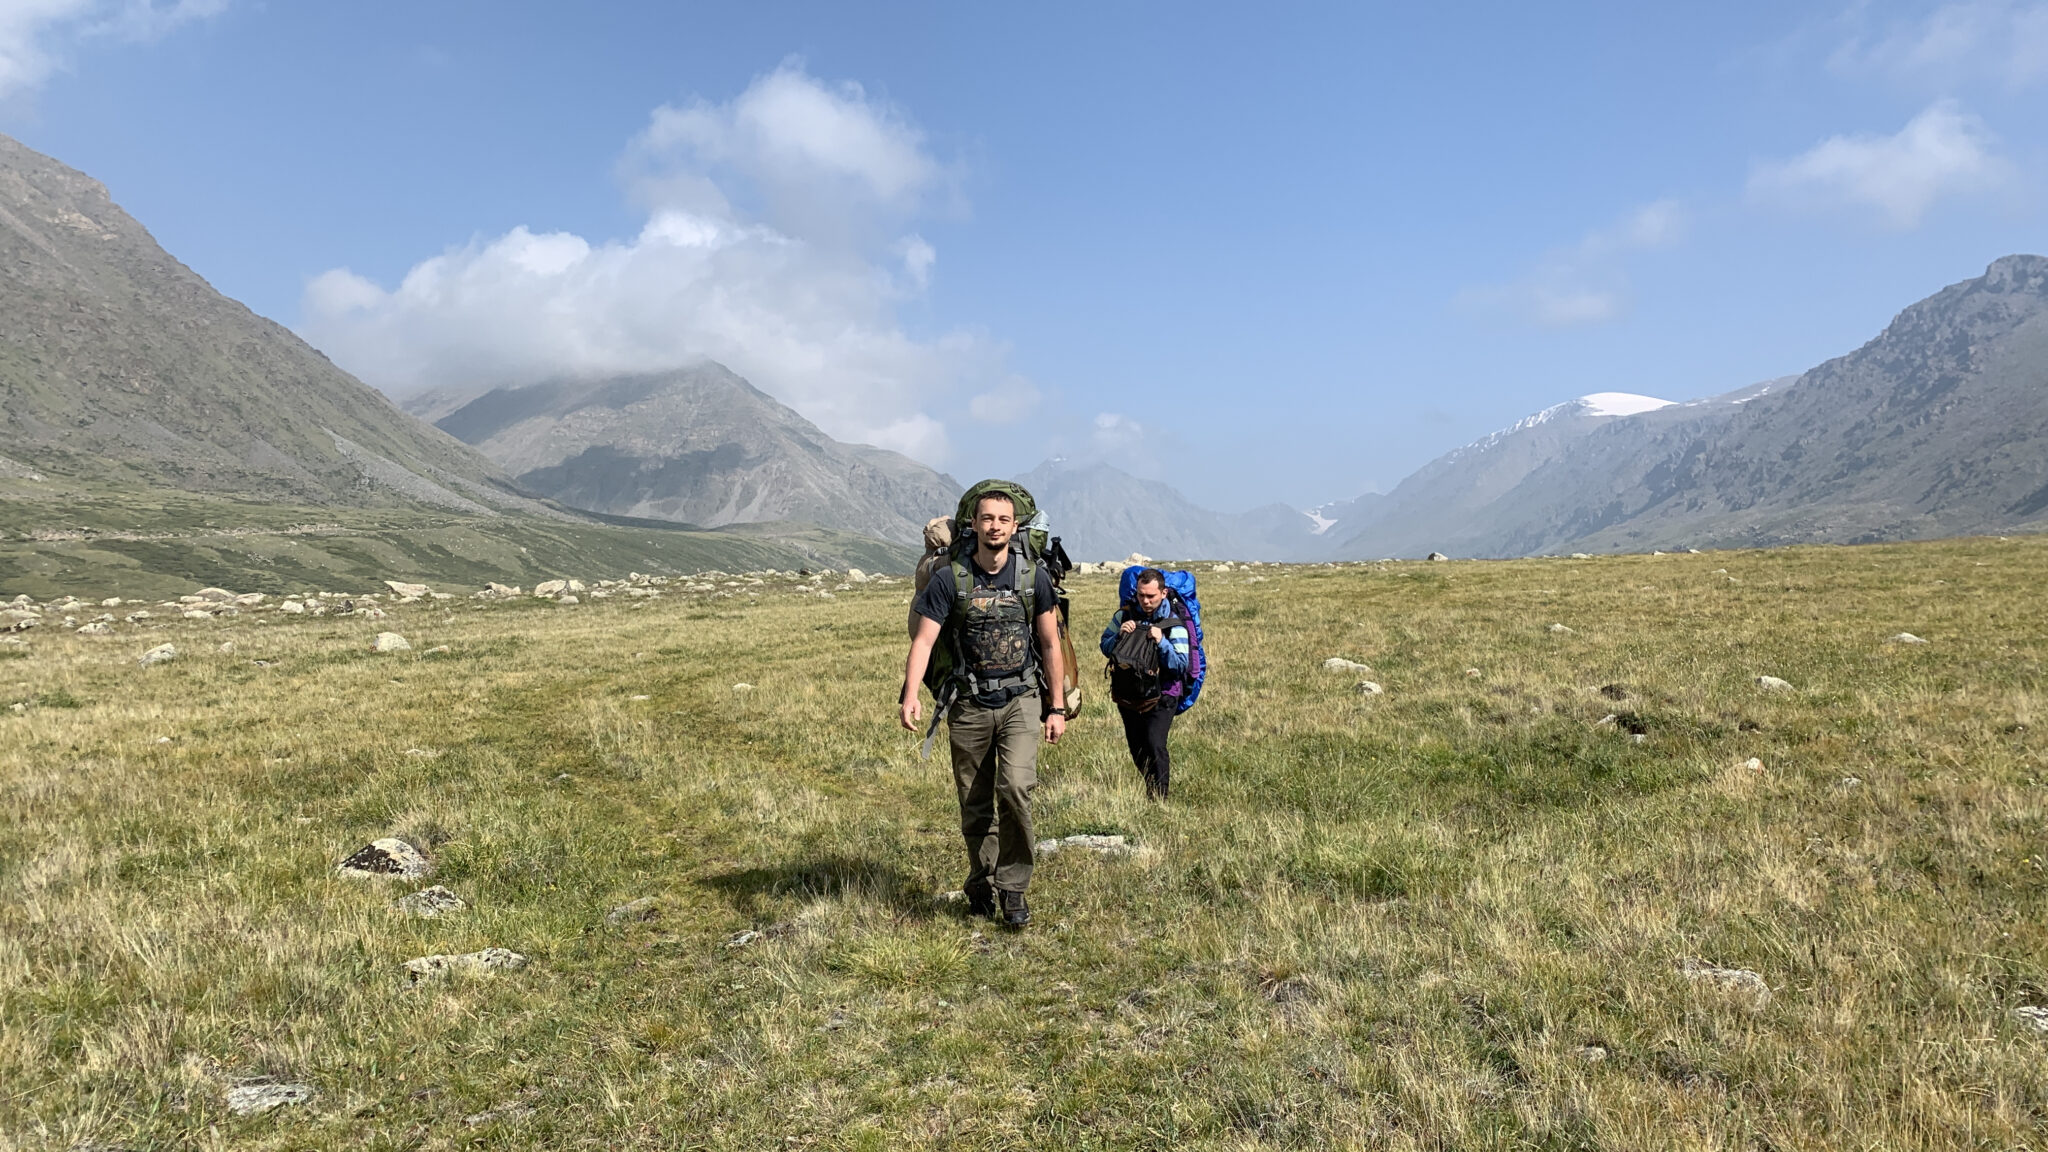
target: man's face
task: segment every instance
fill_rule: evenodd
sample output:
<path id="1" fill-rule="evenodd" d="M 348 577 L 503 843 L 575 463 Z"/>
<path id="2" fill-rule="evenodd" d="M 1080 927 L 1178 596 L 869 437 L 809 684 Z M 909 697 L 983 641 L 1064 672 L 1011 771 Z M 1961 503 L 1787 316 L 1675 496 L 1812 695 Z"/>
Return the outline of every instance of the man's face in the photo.
<path id="1" fill-rule="evenodd" d="M 996 497 L 984 497 L 977 505 L 973 526 L 977 539 L 982 546 L 992 551 L 1000 551 L 1007 547 L 1016 530 L 1014 507 L 1011 501 Z"/>
<path id="2" fill-rule="evenodd" d="M 1134 597 L 1137 606 L 1148 614 L 1156 610 L 1165 595 L 1164 584 L 1140 582 L 1136 587 Z"/>

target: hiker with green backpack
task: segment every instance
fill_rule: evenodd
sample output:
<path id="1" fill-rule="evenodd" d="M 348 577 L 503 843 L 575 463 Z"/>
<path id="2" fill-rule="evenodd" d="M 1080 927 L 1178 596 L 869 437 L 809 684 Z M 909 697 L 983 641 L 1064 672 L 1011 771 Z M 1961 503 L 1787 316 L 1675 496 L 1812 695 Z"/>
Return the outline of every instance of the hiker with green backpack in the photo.
<path id="1" fill-rule="evenodd" d="M 986 480 L 970 489 L 961 501 L 949 563 L 937 568 L 913 604 L 914 624 L 899 711 L 902 727 L 915 732 L 922 716 L 921 683 L 934 694 L 934 711 L 923 747 L 928 757 L 940 718 L 947 722 L 955 781 L 970 869 L 964 888 L 972 913 L 1000 917 L 1008 928 L 1021 928 L 1031 920 L 1025 893 L 1032 876 L 1034 843 L 1030 805 L 1040 739 L 1057 744 L 1067 723 L 1057 564 L 1062 555 L 1054 541 L 1049 557 L 1034 502 L 1021 486 Z"/>

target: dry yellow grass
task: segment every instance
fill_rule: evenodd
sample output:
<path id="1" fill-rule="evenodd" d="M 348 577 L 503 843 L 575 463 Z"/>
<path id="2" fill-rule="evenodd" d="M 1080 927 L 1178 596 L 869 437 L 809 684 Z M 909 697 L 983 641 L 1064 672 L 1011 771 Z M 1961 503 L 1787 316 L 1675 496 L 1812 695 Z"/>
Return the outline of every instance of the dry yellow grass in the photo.
<path id="1" fill-rule="evenodd" d="M 407 606 L 386 619 L 182 621 L 106 639 L 34 632 L 0 677 L 0 1146 L 915 1148 L 2048 1148 L 2048 1038 L 2011 1014 L 2048 1001 L 2042 712 L 2048 624 L 2033 597 L 2048 540 L 1656 557 L 1200 572 L 1216 667 L 1205 701 L 1176 728 L 1175 801 L 1149 806 L 1101 701 L 1041 763 L 1040 835 L 1120 831 L 1156 852 L 1123 861 L 1065 852 L 1041 864 L 1030 931 L 1010 936 L 938 899 L 964 872 L 948 775 L 892 723 L 907 586 L 861 587 L 823 601 L 771 580 L 757 602 L 673 591 L 651 603 Z M 368 839 L 395 833 L 425 846 L 467 910 L 439 920 L 404 919 L 388 906 L 416 884 L 339 879 L 333 864 Z M 492 945 L 532 957 L 522 971 L 408 987 L 404 960 Z M 314 1087 L 314 1101 L 248 1119 L 227 1114 L 227 1088 L 264 1076 Z M 1760 973 L 1768 998 L 1686 978 L 1687 957 Z M 1083 631 L 1107 618 L 1112 580 L 1073 581 Z M 1368 662 L 1387 694 L 1362 697 L 1326 656 Z M 655 918 L 607 924 L 607 909 L 655 896 Z M 377 630 L 404 632 L 413 653 L 372 655 Z M 133 658 L 166 639 L 185 655 L 145 670 Z"/>

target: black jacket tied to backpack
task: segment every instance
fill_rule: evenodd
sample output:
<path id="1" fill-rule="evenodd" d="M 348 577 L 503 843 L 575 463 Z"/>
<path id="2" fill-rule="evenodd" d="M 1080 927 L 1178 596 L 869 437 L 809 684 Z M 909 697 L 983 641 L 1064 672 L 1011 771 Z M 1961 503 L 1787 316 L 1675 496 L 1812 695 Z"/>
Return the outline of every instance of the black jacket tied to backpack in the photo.
<path id="1" fill-rule="evenodd" d="M 1114 613 L 1099 645 L 1109 662 L 1107 668 L 1112 699 L 1121 707 L 1144 711 L 1157 705 L 1162 697 L 1178 698 L 1184 690 L 1184 679 L 1189 666 L 1190 642 L 1185 622 L 1173 614 L 1171 597 L 1167 597 L 1148 615 L 1134 603 L 1126 603 Z M 1120 631 L 1125 620 L 1135 620 L 1139 626 L 1127 635 Z M 1150 635 L 1151 627 L 1159 627 L 1163 637 L 1155 642 Z"/>

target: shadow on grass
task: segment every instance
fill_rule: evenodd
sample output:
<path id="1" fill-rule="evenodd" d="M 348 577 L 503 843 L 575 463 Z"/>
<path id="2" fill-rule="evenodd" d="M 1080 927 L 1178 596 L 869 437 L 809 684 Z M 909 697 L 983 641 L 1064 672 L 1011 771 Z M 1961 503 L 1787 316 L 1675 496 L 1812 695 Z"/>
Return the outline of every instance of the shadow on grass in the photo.
<path id="1" fill-rule="evenodd" d="M 829 855 L 805 857 L 782 863 L 735 870 L 705 877 L 699 883 L 724 894 L 738 911 L 757 920 L 774 919 L 792 903 L 800 904 L 822 899 L 869 900 L 887 905 L 896 915 L 917 919 L 929 919 L 937 912 L 931 891 L 894 865 L 862 857 Z"/>

